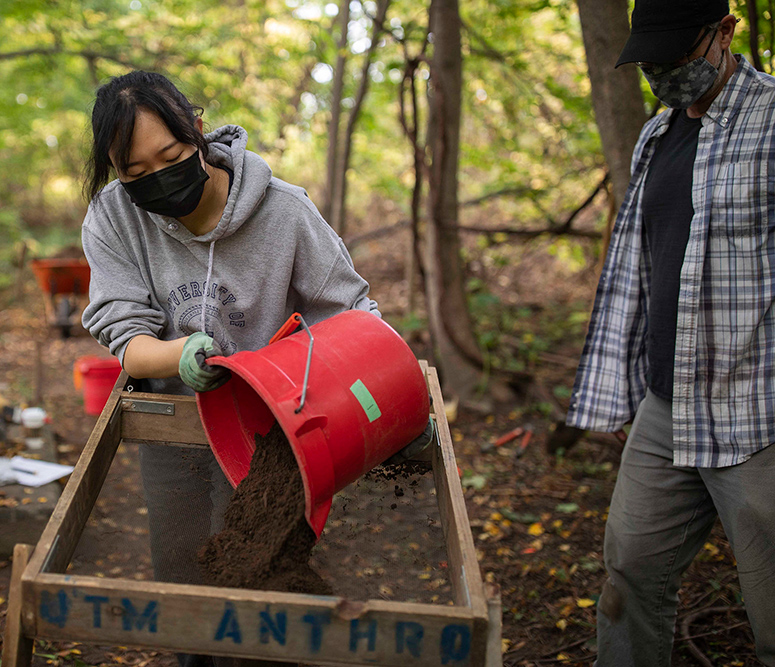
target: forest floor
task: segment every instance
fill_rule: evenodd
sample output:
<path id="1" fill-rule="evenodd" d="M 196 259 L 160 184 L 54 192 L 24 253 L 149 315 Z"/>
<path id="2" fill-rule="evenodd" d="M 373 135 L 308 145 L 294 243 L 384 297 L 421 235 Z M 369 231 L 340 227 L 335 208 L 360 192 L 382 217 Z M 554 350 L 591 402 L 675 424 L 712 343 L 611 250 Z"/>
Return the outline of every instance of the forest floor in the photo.
<path id="1" fill-rule="evenodd" d="M 528 347 L 525 370 L 533 375 L 536 384 L 512 404 L 473 409 L 461 406 L 451 428 L 483 578 L 498 583 L 502 591 L 504 663 L 509 666 L 591 665 L 595 655 L 595 609 L 605 575 L 602 553 L 605 520 L 622 448 L 611 435 L 590 434 L 566 451 L 550 456 L 545 448 L 558 412 L 564 409 L 583 342 L 584 318 L 577 313 L 589 311 L 596 281 L 594 267 L 568 275 L 540 244 L 534 245 L 487 277 L 502 305 L 520 314 L 510 338 Z M 365 478 L 338 495 L 327 529 L 314 554 L 313 563 L 340 595 L 444 603 L 449 601 L 446 560 L 430 476 L 389 482 Z M 83 414 L 82 400 L 72 387 L 72 362 L 86 354 L 105 354 L 87 334 L 61 339 L 46 327 L 41 295 L 28 275 L 14 294 L 0 295 L 0 394 L 15 404 L 32 400 L 38 348 L 43 370 L 42 403 L 52 417 L 61 463 L 75 463 L 97 419 Z M 679 667 L 703 664 L 731 666 L 756 665 L 750 629 L 747 624 L 730 546 L 719 524 L 686 575 L 680 592 L 679 631 L 672 662 Z M 71 572 L 147 580 L 152 578 L 147 539 L 147 520 L 135 449 L 121 446 L 72 562 Z M 407 298 L 398 245 L 375 241 L 357 247 L 353 255 L 357 268 L 370 282 L 387 320 L 400 329 L 408 324 L 401 310 Z M 176 663 L 171 653 L 37 641 L 33 665 L 134 665 L 138 667 L 170 667 Z M 4 626 L 11 566 L 0 561 L 0 631 Z M 527 443 L 523 436 L 496 448 L 493 439 L 518 427 L 533 432 Z M 407 336 L 421 357 L 428 346 L 427 336 L 415 326 Z M 486 272 L 487 262 L 474 262 L 472 270 Z M 706 663 L 699 662 L 692 651 L 705 655 Z"/>

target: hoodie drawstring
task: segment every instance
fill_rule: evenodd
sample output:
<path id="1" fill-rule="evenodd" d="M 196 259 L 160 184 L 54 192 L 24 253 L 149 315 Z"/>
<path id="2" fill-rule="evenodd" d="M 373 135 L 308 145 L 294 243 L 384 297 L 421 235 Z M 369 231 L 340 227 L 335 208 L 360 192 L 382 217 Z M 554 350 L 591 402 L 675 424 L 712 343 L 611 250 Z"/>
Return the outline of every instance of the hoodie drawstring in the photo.
<path id="1" fill-rule="evenodd" d="M 201 331 L 206 333 L 206 300 L 207 294 L 210 289 L 210 285 L 212 276 L 214 252 L 215 240 L 210 243 L 207 275 L 203 290 L 202 291 L 202 318 Z"/>

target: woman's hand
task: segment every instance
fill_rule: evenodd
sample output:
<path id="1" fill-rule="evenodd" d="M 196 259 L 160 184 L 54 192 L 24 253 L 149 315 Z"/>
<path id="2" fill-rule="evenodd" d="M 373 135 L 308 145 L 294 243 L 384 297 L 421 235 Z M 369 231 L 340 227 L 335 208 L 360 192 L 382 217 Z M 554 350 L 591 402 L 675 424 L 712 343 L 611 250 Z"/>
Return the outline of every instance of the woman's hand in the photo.
<path id="1" fill-rule="evenodd" d="M 223 354 L 220 347 L 211 337 L 201 331 L 189 336 L 186 340 L 180 357 L 179 368 L 179 374 L 183 382 L 197 392 L 203 392 L 216 389 L 224 384 L 230 377 L 230 371 L 224 367 L 216 366 L 208 366 L 205 362 L 207 358 Z"/>

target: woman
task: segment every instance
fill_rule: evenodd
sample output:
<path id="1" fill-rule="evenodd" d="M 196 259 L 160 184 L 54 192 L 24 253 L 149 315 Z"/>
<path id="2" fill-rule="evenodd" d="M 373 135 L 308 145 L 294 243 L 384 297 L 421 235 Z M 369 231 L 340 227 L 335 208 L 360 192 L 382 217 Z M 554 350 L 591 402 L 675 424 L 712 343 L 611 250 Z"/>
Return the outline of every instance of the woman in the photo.
<path id="1" fill-rule="evenodd" d="M 90 303 L 83 315 L 84 326 L 121 361 L 124 369 L 134 378 L 146 379 L 152 392 L 181 394 L 212 389 L 225 382 L 224 369 L 199 366 L 194 356 L 201 349 L 208 356 L 262 348 L 293 312 L 300 312 L 310 324 L 351 308 L 379 314 L 376 303 L 368 298 L 368 284 L 355 270 L 345 246 L 320 215 L 303 189 L 274 178 L 264 159 L 246 149 L 248 137 L 244 129 L 230 124 L 204 135 L 201 112 L 163 75 L 137 71 L 115 78 L 98 90 L 92 116 L 93 141 L 86 191 L 91 201 L 82 231 L 83 247 L 91 268 Z M 141 471 L 149 513 L 152 559 L 157 581 L 201 583 L 195 552 L 208 536 L 219 531 L 231 488 L 209 450 L 145 445 L 140 450 Z M 179 656 L 182 665 L 213 664 L 208 656 Z"/>

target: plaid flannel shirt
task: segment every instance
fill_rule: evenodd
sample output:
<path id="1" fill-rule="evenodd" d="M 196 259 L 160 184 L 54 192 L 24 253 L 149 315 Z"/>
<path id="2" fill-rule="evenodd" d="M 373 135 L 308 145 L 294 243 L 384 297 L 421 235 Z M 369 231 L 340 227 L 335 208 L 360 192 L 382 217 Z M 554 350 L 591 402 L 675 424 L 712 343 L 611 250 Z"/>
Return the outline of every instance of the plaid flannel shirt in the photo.
<path id="1" fill-rule="evenodd" d="M 775 441 L 775 151 L 775 78 L 756 71 L 743 57 L 739 57 L 739 65 L 702 120 L 693 172 L 692 198 L 694 213 L 680 278 L 672 407 L 675 466 L 720 467 L 738 464 Z M 659 137 L 667 131 L 672 109 L 650 120 L 644 127 L 633 154 L 631 181 L 615 224 L 597 293 L 566 423 L 579 428 L 606 431 L 618 430 L 632 418 L 646 391 L 646 345 L 650 284 L 650 256 L 642 233 L 644 181 Z"/>

